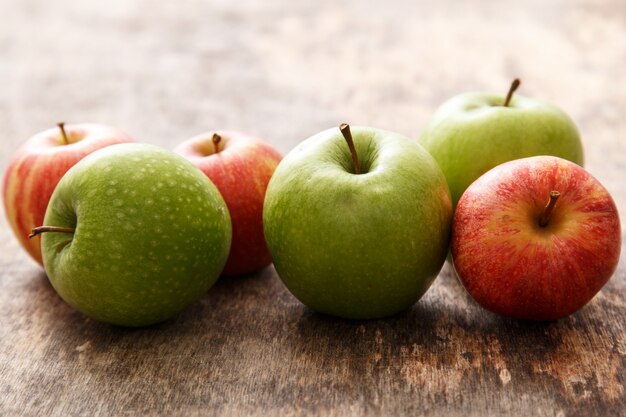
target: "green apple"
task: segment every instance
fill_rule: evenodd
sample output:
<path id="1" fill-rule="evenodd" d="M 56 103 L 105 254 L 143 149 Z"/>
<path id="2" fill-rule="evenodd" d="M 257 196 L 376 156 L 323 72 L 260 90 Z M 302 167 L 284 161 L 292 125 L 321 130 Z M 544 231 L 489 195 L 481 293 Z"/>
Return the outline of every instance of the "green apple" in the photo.
<path id="1" fill-rule="evenodd" d="M 510 160 L 539 155 L 551 155 L 563 158 L 582 166 L 583 162 L 583 149 L 578 131 L 572 120 L 560 109 L 550 104 L 517 95 L 513 97 L 513 93 L 519 85 L 519 80 L 515 80 L 506 98 L 499 94 L 483 93 L 466 93 L 451 98 L 438 108 L 421 136 L 420 142 L 438 162 L 446 177 L 455 207 L 466 188 L 481 175 L 494 167 Z"/>
<path id="2" fill-rule="evenodd" d="M 342 130 L 335 128 L 324 131 L 304 141 L 290 152 L 278 166 L 267 189 L 263 215 L 265 236 L 278 274 L 286 286 L 301 302 L 317 311 L 346 318 L 367 319 L 392 315 L 409 307 L 424 294 L 438 274 L 447 255 L 452 215 L 450 195 L 444 176 L 432 157 L 417 143 L 397 134 L 368 127 L 354 127 L 350 136 L 350 128 L 342 124 Z"/>
<path id="3" fill-rule="evenodd" d="M 97 320 L 123 326 L 141 326 L 163 321 L 190 305 L 216 281 L 227 259 L 231 240 L 231 225 L 228 210 L 219 192 L 204 174 L 184 158 L 155 146 L 140 144 L 123 144 L 111 146 L 95 152 L 79 162 L 64 175 L 52 195 L 44 220 L 45 226 L 33 229 L 33 235 L 46 232 L 42 237 L 42 250 L 45 269 L 53 287 L 69 305 Z"/>

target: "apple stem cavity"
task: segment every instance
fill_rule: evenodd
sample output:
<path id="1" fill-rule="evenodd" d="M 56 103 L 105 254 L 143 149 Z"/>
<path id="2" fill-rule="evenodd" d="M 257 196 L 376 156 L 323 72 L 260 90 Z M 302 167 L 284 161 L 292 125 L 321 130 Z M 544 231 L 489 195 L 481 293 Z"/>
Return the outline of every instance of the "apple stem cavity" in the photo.
<path id="1" fill-rule="evenodd" d="M 28 237 L 31 238 L 43 233 L 52 232 L 69 233 L 73 234 L 76 230 L 73 228 L 66 227 L 48 226 L 40 226 L 32 229 L 32 230 Z"/>
<path id="2" fill-rule="evenodd" d="M 343 122 L 339 127 L 340 130 L 347 143 L 351 153 L 354 170 L 354 174 L 361 174 L 360 165 L 357 153 L 354 144 L 349 125 Z"/>
<path id="3" fill-rule="evenodd" d="M 214 153 L 216 153 L 216 155 L 219 151 L 219 146 L 218 146 L 222 139 L 222 138 L 219 134 L 215 133 L 214 133 L 212 137 L 212 141 L 214 148 Z"/>
<path id="4" fill-rule="evenodd" d="M 517 77 L 516 79 L 514 79 L 507 94 L 507 95 L 503 104 L 504 107 L 508 107 L 514 93 L 517 89 L 520 86 L 521 82 Z"/>
<path id="5" fill-rule="evenodd" d="M 65 145 L 68 145 L 69 143 L 67 135 L 64 127 L 65 123 L 63 122 L 58 122 L 57 125 L 61 132 L 62 137 Z"/>
<path id="6" fill-rule="evenodd" d="M 557 191 L 551 191 L 550 193 L 549 200 L 539 220 L 539 226 L 543 227 L 547 226 L 550 220 L 555 206 L 557 201 L 561 194 Z"/>

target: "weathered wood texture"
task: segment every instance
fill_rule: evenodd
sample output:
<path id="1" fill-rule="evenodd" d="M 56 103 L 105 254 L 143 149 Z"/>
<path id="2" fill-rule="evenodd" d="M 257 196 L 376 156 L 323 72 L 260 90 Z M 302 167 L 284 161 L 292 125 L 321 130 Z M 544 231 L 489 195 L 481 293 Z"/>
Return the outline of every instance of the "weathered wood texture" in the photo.
<path id="1" fill-rule="evenodd" d="M 193 134 L 219 126 L 260 133 L 285 152 L 311 134 L 344 121 L 386 128 L 416 137 L 440 101 L 465 90 L 505 90 L 514 75 L 524 79 L 520 92 L 560 104 L 577 122 L 583 134 L 588 167 L 614 195 L 621 211 L 626 214 L 626 82 L 626 4 L 620 0 L 497 2 L 330 1 L 303 2 L 261 1 L 172 2 L 0 0 L 0 169 L 21 141 L 59 120 L 104 122 L 121 127 L 139 140 L 170 147 Z M 356 322 L 333 319 L 308 311 L 287 292 L 271 267 L 256 276 L 223 281 L 176 319 L 147 329 L 129 330 L 99 324 L 73 311 L 53 292 L 43 272 L 18 248 L 2 215 L 0 233 L 0 415 L 229 415 L 288 415 L 605 416 L 626 415 L 626 267 L 623 263 L 607 286 L 583 311 L 556 323 L 538 324 L 507 320 L 478 309 L 455 280 L 448 265 L 426 296 L 408 312 L 387 320 Z"/>

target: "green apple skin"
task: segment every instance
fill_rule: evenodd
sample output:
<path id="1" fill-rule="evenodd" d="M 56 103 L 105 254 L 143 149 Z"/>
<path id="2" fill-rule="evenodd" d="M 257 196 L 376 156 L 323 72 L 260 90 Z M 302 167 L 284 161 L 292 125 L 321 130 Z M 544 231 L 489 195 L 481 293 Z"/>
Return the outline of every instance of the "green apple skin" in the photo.
<path id="1" fill-rule="evenodd" d="M 351 319 L 371 319 L 393 315 L 409 307 L 425 293 L 442 267 L 448 250 L 452 215 L 450 195 L 444 176 L 434 160 L 419 144 L 395 133 L 367 127 L 352 127 L 352 134 L 363 172 L 355 175 L 349 149 L 338 128 L 326 130 L 304 141 L 290 152 L 279 165 L 269 184 L 264 205 L 264 231 L 276 270 L 286 286 L 302 303 L 319 312 Z"/>
<path id="2" fill-rule="evenodd" d="M 560 109 L 550 104 L 517 95 L 513 97 L 507 108 L 502 105 L 505 99 L 502 95 L 486 93 L 466 93 L 451 98 L 438 108 L 420 137 L 420 142 L 438 162 L 446 177 L 455 207 L 466 188 L 481 175 L 496 166 L 511 160 L 540 155 L 549 155 L 561 157 L 583 166 L 583 149 L 578 131 L 572 120 Z"/>
<path id="3" fill-rule="evenodd" d="M 66 302 L 83 313 L 99 321 L 126 326 L 143 326 L 166 320 L 190 305 L 216 281 L 226 261 L 231 241 L 231 225 L 228 210 L 218 190 L 201 171 L 180 156 L 152 145 L 138 144 L 114 145 L 93 153 L 79 162 L 64 175 L 52 195 L 44 221 L 45 225 L 75 228 L 74 234 L 49 232 L 42 235 L 44 267 L 53 287 Z"/>

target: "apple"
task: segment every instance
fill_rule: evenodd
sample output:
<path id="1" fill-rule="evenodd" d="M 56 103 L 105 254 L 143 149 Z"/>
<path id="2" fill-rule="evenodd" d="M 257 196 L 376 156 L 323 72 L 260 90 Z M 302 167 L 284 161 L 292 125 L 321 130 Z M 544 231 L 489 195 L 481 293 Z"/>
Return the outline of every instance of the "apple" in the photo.
<path id="1" fill-rule="evenodd" d="M 65 172 L 85 156 L 101 148 L 114 144 L 133 141 L 130 137 L 116 128 L 97 124 L 76 124 L 66 125 L 59 123 L 57 128 L 49 129 L 35 135 L 23 144 L 13 156 L 5 173 L 3 184 L 3 201 L 8 222 L 22 247 L 28 252 L 33 259 L 42 264 L 42 260 L 39 240 L 29 240 L 28 236 L 32 228 L 42 224 L 48 203 L 54 189 Z"/>
<path id="2" fill-rule="evenodd" d="M 431 120 L 421 135 L 420 142 L 438 162 L 446 177 L 455 207 L 465 189 L 476 179 L 491 168 L 508 161 L 536 155 L 552 155 L 567 159 L 583 166 L 583 150 L 578 131 L 572 120 L 561 110 L 550 104 L 513 94 L 519 85 L 519 80 L 515 79 L 506 98 L 498 94 L 473 92 L 459 95 L 448 100 L 437 109 Z"/>
<path id="3" fill-rule="evenodd" d="M 500 314 L 516 318 L 534 320 L 554 320 L 568 316 L 588 303 L 614 273 L 620 256 L 621 230 L 617 208 L 609 193 L 597 180 L 581 167 L 560 157 L 538 156 L 516 160 L 500 165 L 484 174 L 468 188 L 461 198 L 455 211 L 452 238 L 452 257 L 458 277 L 471 296 L 484 308 Z"/>
<path id="4" fill-rule="evenodd" d="M 151 145 L 139 144 L 118 144 L 99 150 L 81 160 L 65 174 L 52 195 L 44 220 L 44 226 L 34 228 L 32 236 L 44 233 L 41 240 L 44 266 L 52 286 L 69 305 L 96 320 L 123 326 L 142 326 L 166 320 L 191 304 L 215 282 L 226 262 L 231 240 L 231 225 L 227 207 L 218 191 L 206 176 L 192 164 L 174 153 Z"/>
<path id="5" fill-rule="evenodd" d="M 285 285 L 302 303 L 319 312 L 352 319 L 369 319 L 389 316 L 408 308 L 424 294 L 440 271 L 448 252 L 452 215 L 451 200 L 445 178 L 434 160 L 418 143 L 395 133 L 369 127 L 353 127 L 344 124 L 310 137 L 295 148 L 281 161 L 268 186 L 263 215 L 265 235 L 275 268 Z"/>
<path id="6" fill-rule="evenodd" d="M 251 273 L 260 270 L 272 262 L 263 234 L 262 212 L 266 188 L 275 169 L 282 157 L 280 153 L 268 143 L 258 138 L 242 133 L 231 131 L 212 132 L 198 135 L 182 143 L 173 150 L 188 159 L 210 178 L 222 195 L 228 207 L 231 216 L 233 237 L 229 256 L 222 275 L 238 275 Z"/>

